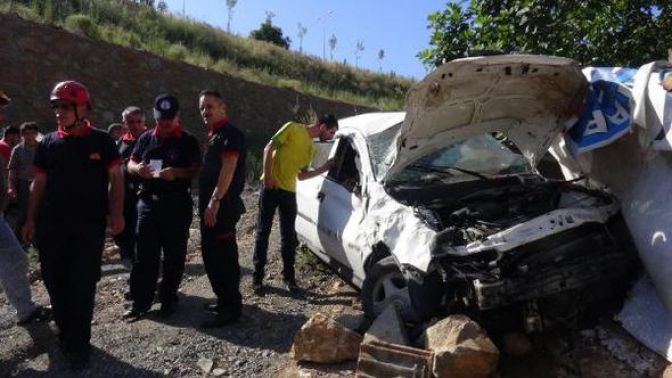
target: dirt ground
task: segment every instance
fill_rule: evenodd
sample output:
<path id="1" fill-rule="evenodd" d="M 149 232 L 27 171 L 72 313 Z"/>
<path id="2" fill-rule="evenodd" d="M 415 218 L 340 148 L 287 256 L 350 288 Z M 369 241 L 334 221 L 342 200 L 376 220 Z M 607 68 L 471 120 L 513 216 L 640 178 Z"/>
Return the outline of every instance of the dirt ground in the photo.
<path id="1" fill-rule="evenodd" d="M 118 262 L 114 246 L 107 246 L 103 268 L 103 277 L 99 283 L 92 329 L 94 350 L 90 367 L 84 371 L 84 376 L 102 377 L 121 376 L 134 377 L 175 376 L 187 377 L 206 376 L 201 366 L 212 364 L 211 376 L 254 377 L 335 377 L 354 376 L 356 362 L 333 365 L 295 364 L 289 356 L 293 335 L 310 316 L 318 312 L 329 314 L 351 328 L 359 328 L 363 320 L 358 293 L 308 253 L 300 251 L 297 257 L 297 279 L 304 293 L 291 297 L 281 286 L 278 228 L 274 227 L 270 242 L 267 281 L 270 287 L 264 298 L 252 295 L 251 279 L 257 194 L 253 189 L 247 189 L 244 198 L 248 210 L 239 223 L 239 241 L 244 307 L 242 320 L 233 326 L 212 330 L 199 329 L 199 323 L 209 315 L 202 310 L 203 305 L 214 299 L 200 259 L 198 225 L 194 221 L 185 275 L 181 286 L 178 312 L 168 319 L 162 319 L 151 313 L 144 319 L 130 325 L 119 319 L 126 308 L 124 293 L 127 289 L 128 270 Z M 506 377 L 658 377 L 667 364 L 662 359 L 629 337 L 613 322 L 604 319 L 597 327 L 575 333 L 551 333 L 533 338 L 534 352 L 524 357 L 510 357 L 503 350 L 498 376 Z M 0 295 L 0 376 L 37 377 L 70 376 L 67 366 L 57 347 L 52 324 L 33 325 L 22 328 L 15 325 L 14 314 L 6 302 L 4 295 Z M 39 303 L 48 303 L 48 297 L 38 274 L 34 274 L 33 293 Z"/>

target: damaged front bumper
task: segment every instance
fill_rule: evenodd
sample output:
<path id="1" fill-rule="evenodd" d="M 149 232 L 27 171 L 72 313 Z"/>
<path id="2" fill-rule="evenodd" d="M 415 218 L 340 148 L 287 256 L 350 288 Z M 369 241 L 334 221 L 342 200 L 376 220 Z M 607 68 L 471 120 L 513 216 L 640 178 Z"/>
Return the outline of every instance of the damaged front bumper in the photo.
<path id="1" fill-rule="evenodd" d="M 626 227 L 621 217 L 616 216 L 605 224 L 593 223 L 584 225 L 549 236 L 504 252 L 492 250 L 466 256 L 443 256 L 435 258 L 430 272 L 424 273 L 411 269 L 405 269 L 413 306 L 420 315 L 425 317 L 442 310 L 449 312 L 470 310 L 484 311 L 551 298 L 560 294 L 594 287 L 615 282 L 625 282 L 638 271 L 639 260 Z"/>
<path id="2" fill-rule="evenodd" d="M 621 278 L 627 275 L 632 268 L 632 261 L 623 258 L 623 253 L 611 253 L 598 257 L 574 262 L 532 275 L 490 281 L 477 279 L 473 281 L 473 301 L 479 310 L 488 310 L 506 306 L 517 303 L 549 297 L 567 291 L 585 288 L 603 282 L 607 282 Z"/>

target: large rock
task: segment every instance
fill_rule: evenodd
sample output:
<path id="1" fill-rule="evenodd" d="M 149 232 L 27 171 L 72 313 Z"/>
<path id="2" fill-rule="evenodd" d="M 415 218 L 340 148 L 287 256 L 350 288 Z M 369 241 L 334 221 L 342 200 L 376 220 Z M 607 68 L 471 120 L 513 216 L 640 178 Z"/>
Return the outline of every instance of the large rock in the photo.
<path id="1" fill-rule="evenodd" d="M 317 313 L 306 322 L 294 337 L 294 341 L 291 352 L 295 361 L 309 361 L 321 363 L 335 363 L 357 359 L 360 345 L 362 341 L 362 336 L 348 329 L 321 313 Z"/>
<path id="2" fill-rule="evenodd" d="M 460 378 L 465 377 L 487 377 L 492 375 L 496 370 L 500 352 L 488 337 L 485 331 L 476 323 L 464 315 L 452 315 L 438 322 L 427 329 L 424 334 L 425 348 L 435 353 L 433 371 L 435 376 L 440 377 Z"/>
<path id="3" fill-rule="evenodd" d="M 394 305 L 388 305 L 384 311 L 377 317 L 364 336 L 364 343 L 370 342 L 374 340 L 381 341 L 393 344 L 404 345 L 410 345 L 406 331 L 405 325 L 398 311 Z"/>

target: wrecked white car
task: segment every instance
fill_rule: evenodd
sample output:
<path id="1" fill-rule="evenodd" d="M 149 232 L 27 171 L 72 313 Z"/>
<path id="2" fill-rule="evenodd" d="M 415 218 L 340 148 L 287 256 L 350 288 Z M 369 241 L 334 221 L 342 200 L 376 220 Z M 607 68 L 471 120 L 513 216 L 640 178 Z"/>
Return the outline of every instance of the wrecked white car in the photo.
<path id="1" fill-rule="evenodd" d="M 411 89 L 407 97 L 406 113 L 373 113 L 342 119 L 336 141 L 318 146 L 323 155 L 316 160 L 333 157 L 337 165 L 325 175 L 297 183 L 298 216 L 295 226 L 300 239 L 320 258 L 361 289 L 365 313 L 375 316 L 391 303 L 396 305 L 408 320 L 421 320 L 442 312 L 482 312 L 507 307 L 522 310 L 528 330 L 535 330 L 574 315 L 581 302 L 589 301 L 600 287 L 623 281 L 639 262 L 613 196 L 563 180 L 546 179 L 536 168 L 550 145 L 580 108 L 587 84 L 575 61 L 563 58 L 518 55 L 460 59 L 443 65 Z"/>

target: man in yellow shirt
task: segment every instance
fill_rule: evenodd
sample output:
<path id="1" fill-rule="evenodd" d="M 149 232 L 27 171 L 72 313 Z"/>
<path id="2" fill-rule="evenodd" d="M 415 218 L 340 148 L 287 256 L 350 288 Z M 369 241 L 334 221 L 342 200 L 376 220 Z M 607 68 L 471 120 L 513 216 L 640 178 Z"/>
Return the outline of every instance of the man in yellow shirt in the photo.
<path id="1" fill-rule="evenodd" d="M 329 170 L 333 164 L 331 160 L 315 170 L 308 170 L 315 150 L 312 139 L 319 138 L 322 142 L 333 139 L 339 124 L 333 115 L 325 115 L 311 126 L 289 121 L 274 135 L 264 149 L 263 158 L 263 188 L 260 195 L 256 239 L 253 261 L 254 265 L 253 288 L 257 295 L 263 295 L 263 285 L 264 269 L 267 259 L 268 241 L 276 208 L 279 208 L 281 240 L 281 254 L 283 262 L 283 281 L 288 291 L 294 295 L 299 290 L 295 279 L 294 264 L 297 239 L 294 225 L 297 214 L 296 193 L 296 180 L 305 180 L 319 175 Z"/>

